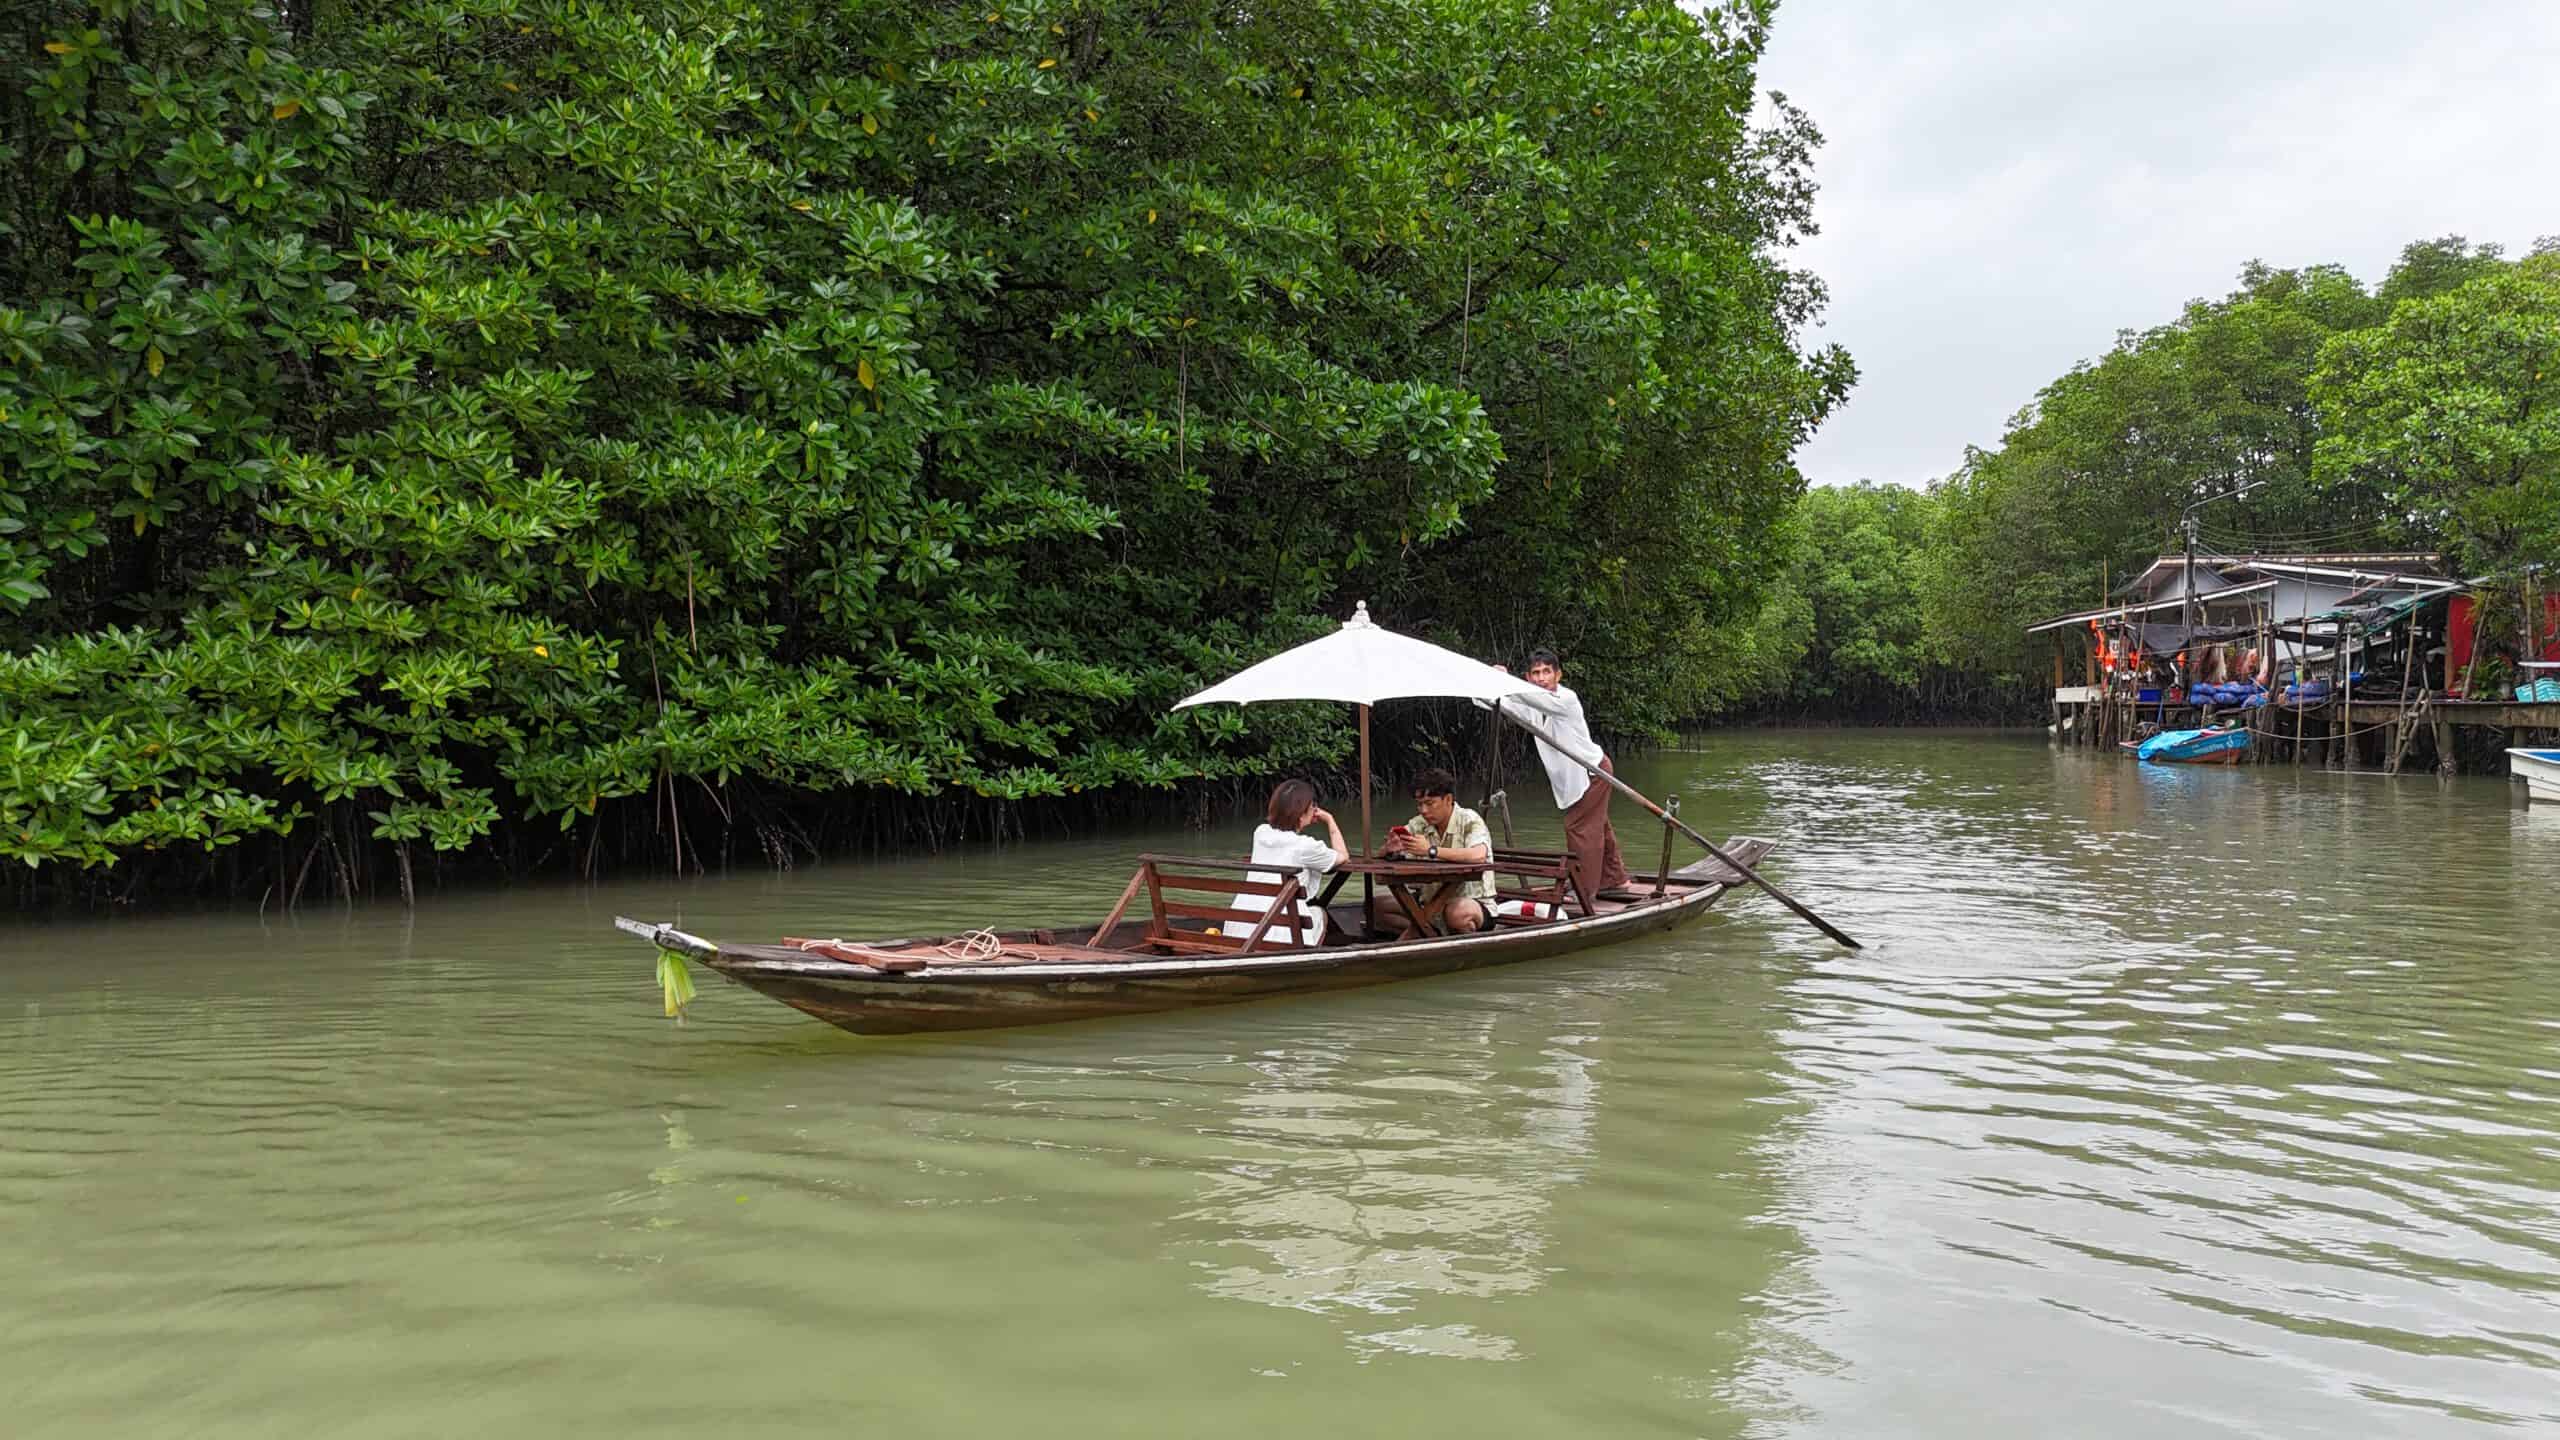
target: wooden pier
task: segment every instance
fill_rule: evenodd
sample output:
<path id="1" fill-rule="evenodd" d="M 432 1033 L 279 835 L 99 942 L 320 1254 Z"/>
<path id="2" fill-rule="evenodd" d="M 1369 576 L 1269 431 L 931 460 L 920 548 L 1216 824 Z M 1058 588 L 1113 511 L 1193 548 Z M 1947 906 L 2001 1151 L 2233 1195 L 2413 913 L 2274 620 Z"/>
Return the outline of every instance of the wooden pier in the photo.
<path id="1" fill-rule="evenodd" d="M 2442 775 L 2456 773 L 2461 729 L 2491 729 L 2502 733 L 2494 751 L 2560 737 L 2560 702 L 2462 701 L 2424 695 L 2403 698 L 2335 699 L 2299 709 L 2278 704 L 2248 709 L 2141 703 L 2120 696 L 2111 701 L 2096 687 L 2065 687 L 2054 691 L 2053 714 L 2057 737 L 2066 743 L 2105 748 L 2133 737 L 2144 722 L 2173 730 L 2219 725 L 2248 727 L 2253 735 L 2249 758 L 2256 763 L 2307 763 L 2333 769 L 2370 768 L 2398 774 L 2422 753 Z"/>

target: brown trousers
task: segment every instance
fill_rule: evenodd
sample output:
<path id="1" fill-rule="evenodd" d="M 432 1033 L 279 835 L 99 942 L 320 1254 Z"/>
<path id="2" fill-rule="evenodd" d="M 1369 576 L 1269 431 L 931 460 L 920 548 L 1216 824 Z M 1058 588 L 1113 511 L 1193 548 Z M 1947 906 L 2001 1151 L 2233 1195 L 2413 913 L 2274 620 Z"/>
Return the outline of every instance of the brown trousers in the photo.
<path id="1" fill-rule="evenodd" d="M 1583 796 L 1563 813 L 1566 849 L 1574 856 L 1573 873 L 1585 897 L 1596 901 L 1601 890 L 1627 887 L 1631 880 L 1608 814 L 1615 789 L 1595 778 Z M 1604 758 L 1601 768 L 1614 776 L 1614 768 Z"/>

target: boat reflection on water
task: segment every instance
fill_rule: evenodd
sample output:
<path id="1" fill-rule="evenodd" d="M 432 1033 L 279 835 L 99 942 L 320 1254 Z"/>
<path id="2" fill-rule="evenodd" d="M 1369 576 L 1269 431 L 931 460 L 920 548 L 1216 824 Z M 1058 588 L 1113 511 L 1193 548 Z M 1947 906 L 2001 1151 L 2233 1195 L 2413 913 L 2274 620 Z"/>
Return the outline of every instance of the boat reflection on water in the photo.
<path id="1" fill-rule="evenodd" d="M 1505 1071 L 1522 1047 L 1497 1042 L 1498 1020 L 1486 1019 L 1461 1044 L 1446 1036 L 1440 1054 L 1394 1075 L 1320 1051 L 1268 1052 L 1250 1063 L 1262 1078 L 1247 1089 L 1225 1134 L 1235 1148 L 1198 1205 L 1177 1220 L 1220 1233 L 1191 1243 L 1212 1294 L 1336 1317 L 1352 1328 L 1354 1348 L 1492 1360 L 1516 1359 L 1517 1339 L 1464 1322 L 1420 1319 L 1433 1296 L 1495 1299 L 1534 1291 L 1547 1273 L 1553 1191 L 1579 1181 L 1590 1156 L 1595 1090 L 1592 1058 L 1575 1048 L 1585 1036 L 1552 1035 L 1531 1067 Z"/>
<path id="2" fill-rule="evenodd" d="M 1653 1366 L 1608 1377 L 1624 1404 L 1663 1406 L 1665 1419 L 1734 1384 L 1754 1343 L 1756 1306 L 1798 1257 L 1798 1238 L 1770 1220 L 1772 1130 L 1796 1108 L 1769 1086 L 1704 1080 L 1682 1102 L 1717 1134 L 1702 1151 L 1661 1107 L 1661 1066 L 1697 1075 L 1690 1047 L 1703 1043 L 1734 1057 L 1766 1046 L 1767 996 L 1756 978 L 1729 977 L 1737 1014 L 1710 1035 L 1668 1035 L 1656 1018 L 1666 984 L 1695 985 L 1666 950 L 1633 963 L 1508 977 L 1414 992 L 1414 1003 L 1390 1015 L 1373 1006 L 1322 1034 L 1301 1025 L 1245 1062 L 1253 1078 L 1227 1095 L 1197 1203 L 1176 1214 L 1169 1258 L 1195 1266 L 1206 1293 L 1326 1318 L 1355 1357 L 1416 1356 L 1503 1362 L 1583 1350 L 1618 1325 L 1687 1337 L 1681 1375 Z M 1644 1088 L 1614 1128 L 1603 1102 L 1614 1080 Z M 1620 1186 L 1599 1194 L 1583 1182 L 1604 1171 Z"/>

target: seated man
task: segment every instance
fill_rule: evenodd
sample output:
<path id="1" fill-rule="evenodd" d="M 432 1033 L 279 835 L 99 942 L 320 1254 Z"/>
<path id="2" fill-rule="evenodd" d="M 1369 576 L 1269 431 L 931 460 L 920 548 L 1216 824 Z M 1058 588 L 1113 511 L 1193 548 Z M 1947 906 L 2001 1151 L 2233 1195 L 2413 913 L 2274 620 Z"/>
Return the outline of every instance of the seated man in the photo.
<path id="1" fill-rule="evenodd" d="M 1390 833 L 1386 846 L 1388 853 L 1399 857 L 1454 862 L 1488 862 L 1494 858 L 1489 830 L 1478 813 L 1456 805 L 1454 776 L 1446 769 L 1432 768 L 1415 777 L 1409 789 L 1420 809 L 1399 834 Z M 1448 902 L 1440 917 L 1443 928 L 1452 933 L 1474 932 L 1488 926 L 1495 888 L 1495 873 L 1486 869 L 1456 881 L 1459 893 Z M 1412 927 L 1400 906 L 1382 905 L 1377 920 L 1383 927 L 1402 934 Z"/>

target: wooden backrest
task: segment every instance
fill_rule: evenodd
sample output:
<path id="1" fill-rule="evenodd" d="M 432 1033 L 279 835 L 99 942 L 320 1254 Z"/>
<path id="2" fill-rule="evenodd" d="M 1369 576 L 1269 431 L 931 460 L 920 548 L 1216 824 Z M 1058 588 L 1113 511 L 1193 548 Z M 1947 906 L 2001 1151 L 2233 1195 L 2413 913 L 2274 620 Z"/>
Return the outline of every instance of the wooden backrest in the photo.
<path id="1" fill-rule="evenodd" d="M 1276 883 L 1247 878 L 1257 867 L 1249 862 L 1153 854 L 1141 856 L 1139 872 L 1132 883 L 1145 889 L 1149 899 L 1148 946 L 1179 953 L 1221 953 L 1309 947 L 1318 918 L 1301 912 L 1295 903 L 1280 904 L 1276 914 L 1252 915 L 1232 905 L 1235 896 L 1253 896 L 1269 902 L 1304 899 L 1293 874 Z M 1225 921 L 1260 921 L 1269 919 L 1259 936 L 1249 940 L 1223 933 Z M 1171 922 L 1178 918 L 1209 922 L 1204 930 L 1177 929 Z M 1202 899 L 1178 898 L 1194 894 Z"/>
<path id="2" fill-rule="evenodd" d="M 1497 850 L 1494 860 L 1484 867 L 1495 871 L 1497 900 L 1519 900 L 1549 904 L 1571 903 L 1570 879 L 1571 854 L 1563 851 Z M 1505 924 L 1547 923 L 1542 921 L 1510 920 Z M 1505 880 L 1516 882 L 1506 889 Z"/>

